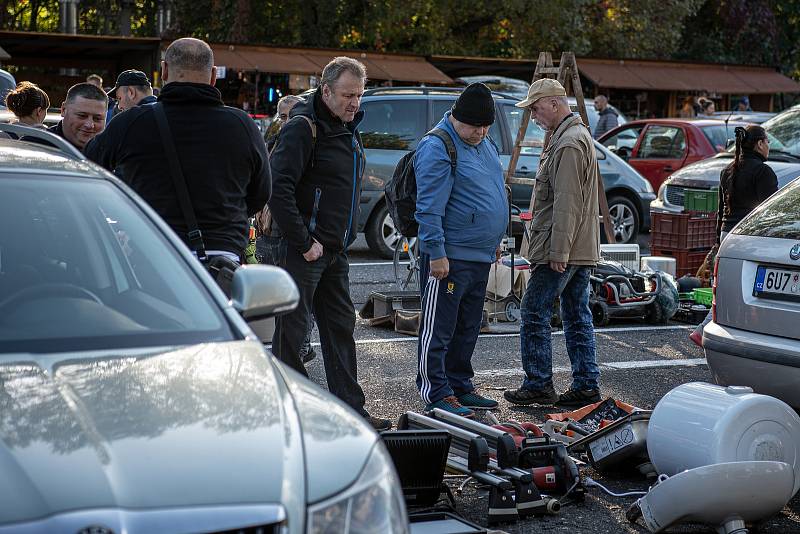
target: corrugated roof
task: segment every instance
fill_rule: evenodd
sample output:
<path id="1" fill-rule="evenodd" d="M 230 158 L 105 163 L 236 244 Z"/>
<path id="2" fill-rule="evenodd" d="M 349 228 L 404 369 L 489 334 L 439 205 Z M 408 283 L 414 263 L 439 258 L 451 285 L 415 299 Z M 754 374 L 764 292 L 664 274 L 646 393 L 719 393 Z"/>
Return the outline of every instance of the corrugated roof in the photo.
<path id="1" fill-rule="evenodd" d="M 684 64 L 678 63 L 617 60 L 598 60 L 585 58 L 578 60 L 578 67 L 582 74 L 601 87 L 611 88 L 679 91 L 697 91 L 702 90 L 727 94 L 769 94 L 783 92 L 800 92 L 800 84 L 772 69 L 768 68 L 703 64 Z"/>

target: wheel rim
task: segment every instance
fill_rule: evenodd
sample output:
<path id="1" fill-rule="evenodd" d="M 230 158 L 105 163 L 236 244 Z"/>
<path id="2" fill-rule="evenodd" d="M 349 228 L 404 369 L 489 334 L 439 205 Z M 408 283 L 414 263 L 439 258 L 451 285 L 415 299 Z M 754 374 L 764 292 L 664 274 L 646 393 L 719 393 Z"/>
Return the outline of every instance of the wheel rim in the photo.
<path id="1" fill-rule="evenodd" d="M 381 236 L 385 245 L 389 250 L 393 250 L 397 244 L 402 238 L 402 235 L 397 230 L 389 213 L 387 212 L 381 225 Z"/>
<path id="2" fill-rule="evenodd" d="M 628 205 L 624 204 L 614 204 L 609 210 L 613 226 L 613 230 L 616 242 L 628 243 L 632 237 L 635 226 L 635 215 Z"/>

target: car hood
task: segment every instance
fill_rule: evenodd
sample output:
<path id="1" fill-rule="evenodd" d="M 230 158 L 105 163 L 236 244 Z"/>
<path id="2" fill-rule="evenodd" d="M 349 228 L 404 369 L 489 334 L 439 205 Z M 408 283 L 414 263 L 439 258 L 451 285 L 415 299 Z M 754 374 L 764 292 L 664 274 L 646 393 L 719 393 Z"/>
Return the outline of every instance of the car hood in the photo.
<path id="1" fill-rule="evenodd" d="M 724 168 L 732 162 L 732 158 L 723 155 L 714 157 L 697 162 L 682 168 L 672 174 L 666 183 L 670 185 L 677 185 L 687 187 L 709 188 L 718 186 L 720 174 Z M 800 163 L 777 161 L 767 161 L 768 165 L 774 170 L 778 179 L 779 187 L 782 187 L 800 175 Z"/>
<path id="2" fill-rule="evenodd" d="M 139 353 L 6 356 L 0 368 L 0 506 L 1 522 L 27 521 L 67 511 L 91 508 L 139 509 L 260 503 L 286 503 L 318 500 L 352 483 L 375 441 L 375 434 L 354 414 L 304 379 L 289 375 L 255 342 L 237 341 Z M 305 489 L 306 471 L 334 473 L 343 473 L 335 482 Z M 334 453 L 319 452 L 327 445 Z M 332 454 L 348 451 L 331 461 Z"/>

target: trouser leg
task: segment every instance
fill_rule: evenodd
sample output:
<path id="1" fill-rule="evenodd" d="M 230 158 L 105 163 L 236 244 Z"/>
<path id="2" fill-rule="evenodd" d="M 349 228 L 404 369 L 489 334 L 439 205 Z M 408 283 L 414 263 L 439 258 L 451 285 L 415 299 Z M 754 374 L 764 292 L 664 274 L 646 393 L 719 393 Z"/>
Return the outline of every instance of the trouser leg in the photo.
<path id="1" fill-rule="evenodd" d="M 300 355 L 300 351 L 308 329 L 315 292 L 324 271 L 327 260 L 325 256 L 313 262 L 307 262 L 302 255 L 289 246 L 283 262 L 284 267 L 294 280 L 298 288 L 300 298 L 296 309 L 286 314 L 276 318 L 276 324 L 273 340 L 272 351 L 277 358 L 305 376 L 308 376 Z"/>
<path id="2" fill-rule="evenodd" d="M 328 387 L 331 392 L 351 407 L 363 415 L 368 415 L 364 409 L 365 397 L 357 378 L 357 361 L 354 337 L 355 311 L 349 292 L 349 267 L 346 253 L 331 254 L 330 265 L 321 275 L 314 297 L 314 312 L 319 330 L 321 347 Z M 301 330 L 300 338 L 304 337 L 307 330 Z"/>
<path id="3" fill-rule="evenodd" d="M 451 270 L 449 276 L 439 281 L 429 275 L 430 256 L 421 253 L 421 271 L 426 277 L 421 280 L 423 295 L 418 344 L 418 371 L 416 383 L 422 399 L 427 403 L 432 403 L 454 394 L 446 375 L 445 366 L 447 354 L 455 329 L 461 292 L 465 289 L 453 277 L 455 273 Z"/>
<path id="4" fill-rule="evenodd" d="M 594 330 L 591 311 L 589 304 L 590 268 L 579 266 L 568 266 L 567 270 L 569 277 L 561 293 L 560 305 L 566 345 L 571 364 L 573 381 L 571 388 L 579 390 L 594 389 L 599 388 L 599 369 L 596 362 L 596 348 Z"/>
<path id="5" fill-rule="evenodd" d="M 520 331 L 522 367 L 526 375 L 523 384 L 524 389 L 540 389 L 552 385 L 552 355 L 551 322 L 554 301 L 558 294 L 564 278 L 564 274 L 551 270 L 547 264 L 540 264 L 533 267 L 521 305 L 521 326 Z"/>
<path id="6" fill-rule="evenodd" d="M 471 361 L 480 331 L 482 321 L 487 281 L 491 264 L 453 261 L 450 268 L 456 262 L 456 268 L 464 272 L 457 274 L 457 278 L 463 279 L 465 284 L 464 292 L 460 300 L 455 330 L 445 361 L 445 370 L 451 388 L 456 396 L 471 392 L 475 389 L 472 380 L 474 373 Z"/>

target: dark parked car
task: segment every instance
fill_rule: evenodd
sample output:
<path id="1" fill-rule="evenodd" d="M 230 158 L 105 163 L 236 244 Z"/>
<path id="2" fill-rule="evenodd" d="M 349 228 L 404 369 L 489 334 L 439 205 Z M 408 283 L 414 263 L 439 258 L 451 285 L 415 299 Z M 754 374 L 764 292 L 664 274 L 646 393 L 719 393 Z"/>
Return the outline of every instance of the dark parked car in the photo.
<path id="1" fill-rule="evenodd" d="M 674 173 L 667 179 L 659 190 L 657 199 L 651 203 L 651 210 L 658 212 L 679 212 L 683 210 L 685 189 L 711 189 L 719 186 L 719 178 L 722 170 L 730 163 L 735 149 L 731 146 L 728 150 L 713 157 L 685 167 Z M 800 175 L 800 104 L 779 114 L 761 125 L 767 132 L 770 144 L 770 154 L 767 163 L 777 174 L 779 187 L 783 187 Z"/>
<path id="2" fill-rule="evenodd" d="M 396 231 L 384 201 L 384 186 L 390 178 L 399 159 L 416 145 L 426 132 L 431 129 L 452 106 L 463 88 L 414 88 L 384 88 L 367 90 L 362 101 L 365 117 L 360 127 L 367 154 L 367 161 L 361 203 L 359 230 L 364 232 L 370 248 L 384 257 L 391 258 L 393 249 L 400 236 Z M 618 242 L 635 242 L 638 232 L 649 228 L 649 204 L 655 197 L 653 189 L 641 175 L 599 143 L 595 143 L 601 172 L 603 176 Z M 504 168 L 508 165 L 514 141 L 524 111 L 514 106 L 518 99 L 495 92 L 496 120 L 488 132 L 497 145 Z M 541 148 L 525 147 L 519 159 L 516 171 L 517 176 L 534 177 L 538 165 Z M 530 201 L 531 186 L 513 185 L 512 190 L 513 203 L 522 209 L 527 209 Z M 545 133 L 531 122 L 525 140 L 541 144 Z"/>
<path id="3" fill-rule="evenodd" d="M 736 126 L 747 126 L 744 122 L 725 121 L 710 119 L 650 119 L 631 121 L 604 134 L 599 141 L 625 160 L 651 182 L 656 191 L 667 177 L 675 171 L 694 162 L 706 159 L 726 149 L 728 140 L 734 138 L 734 130 Z"/>

